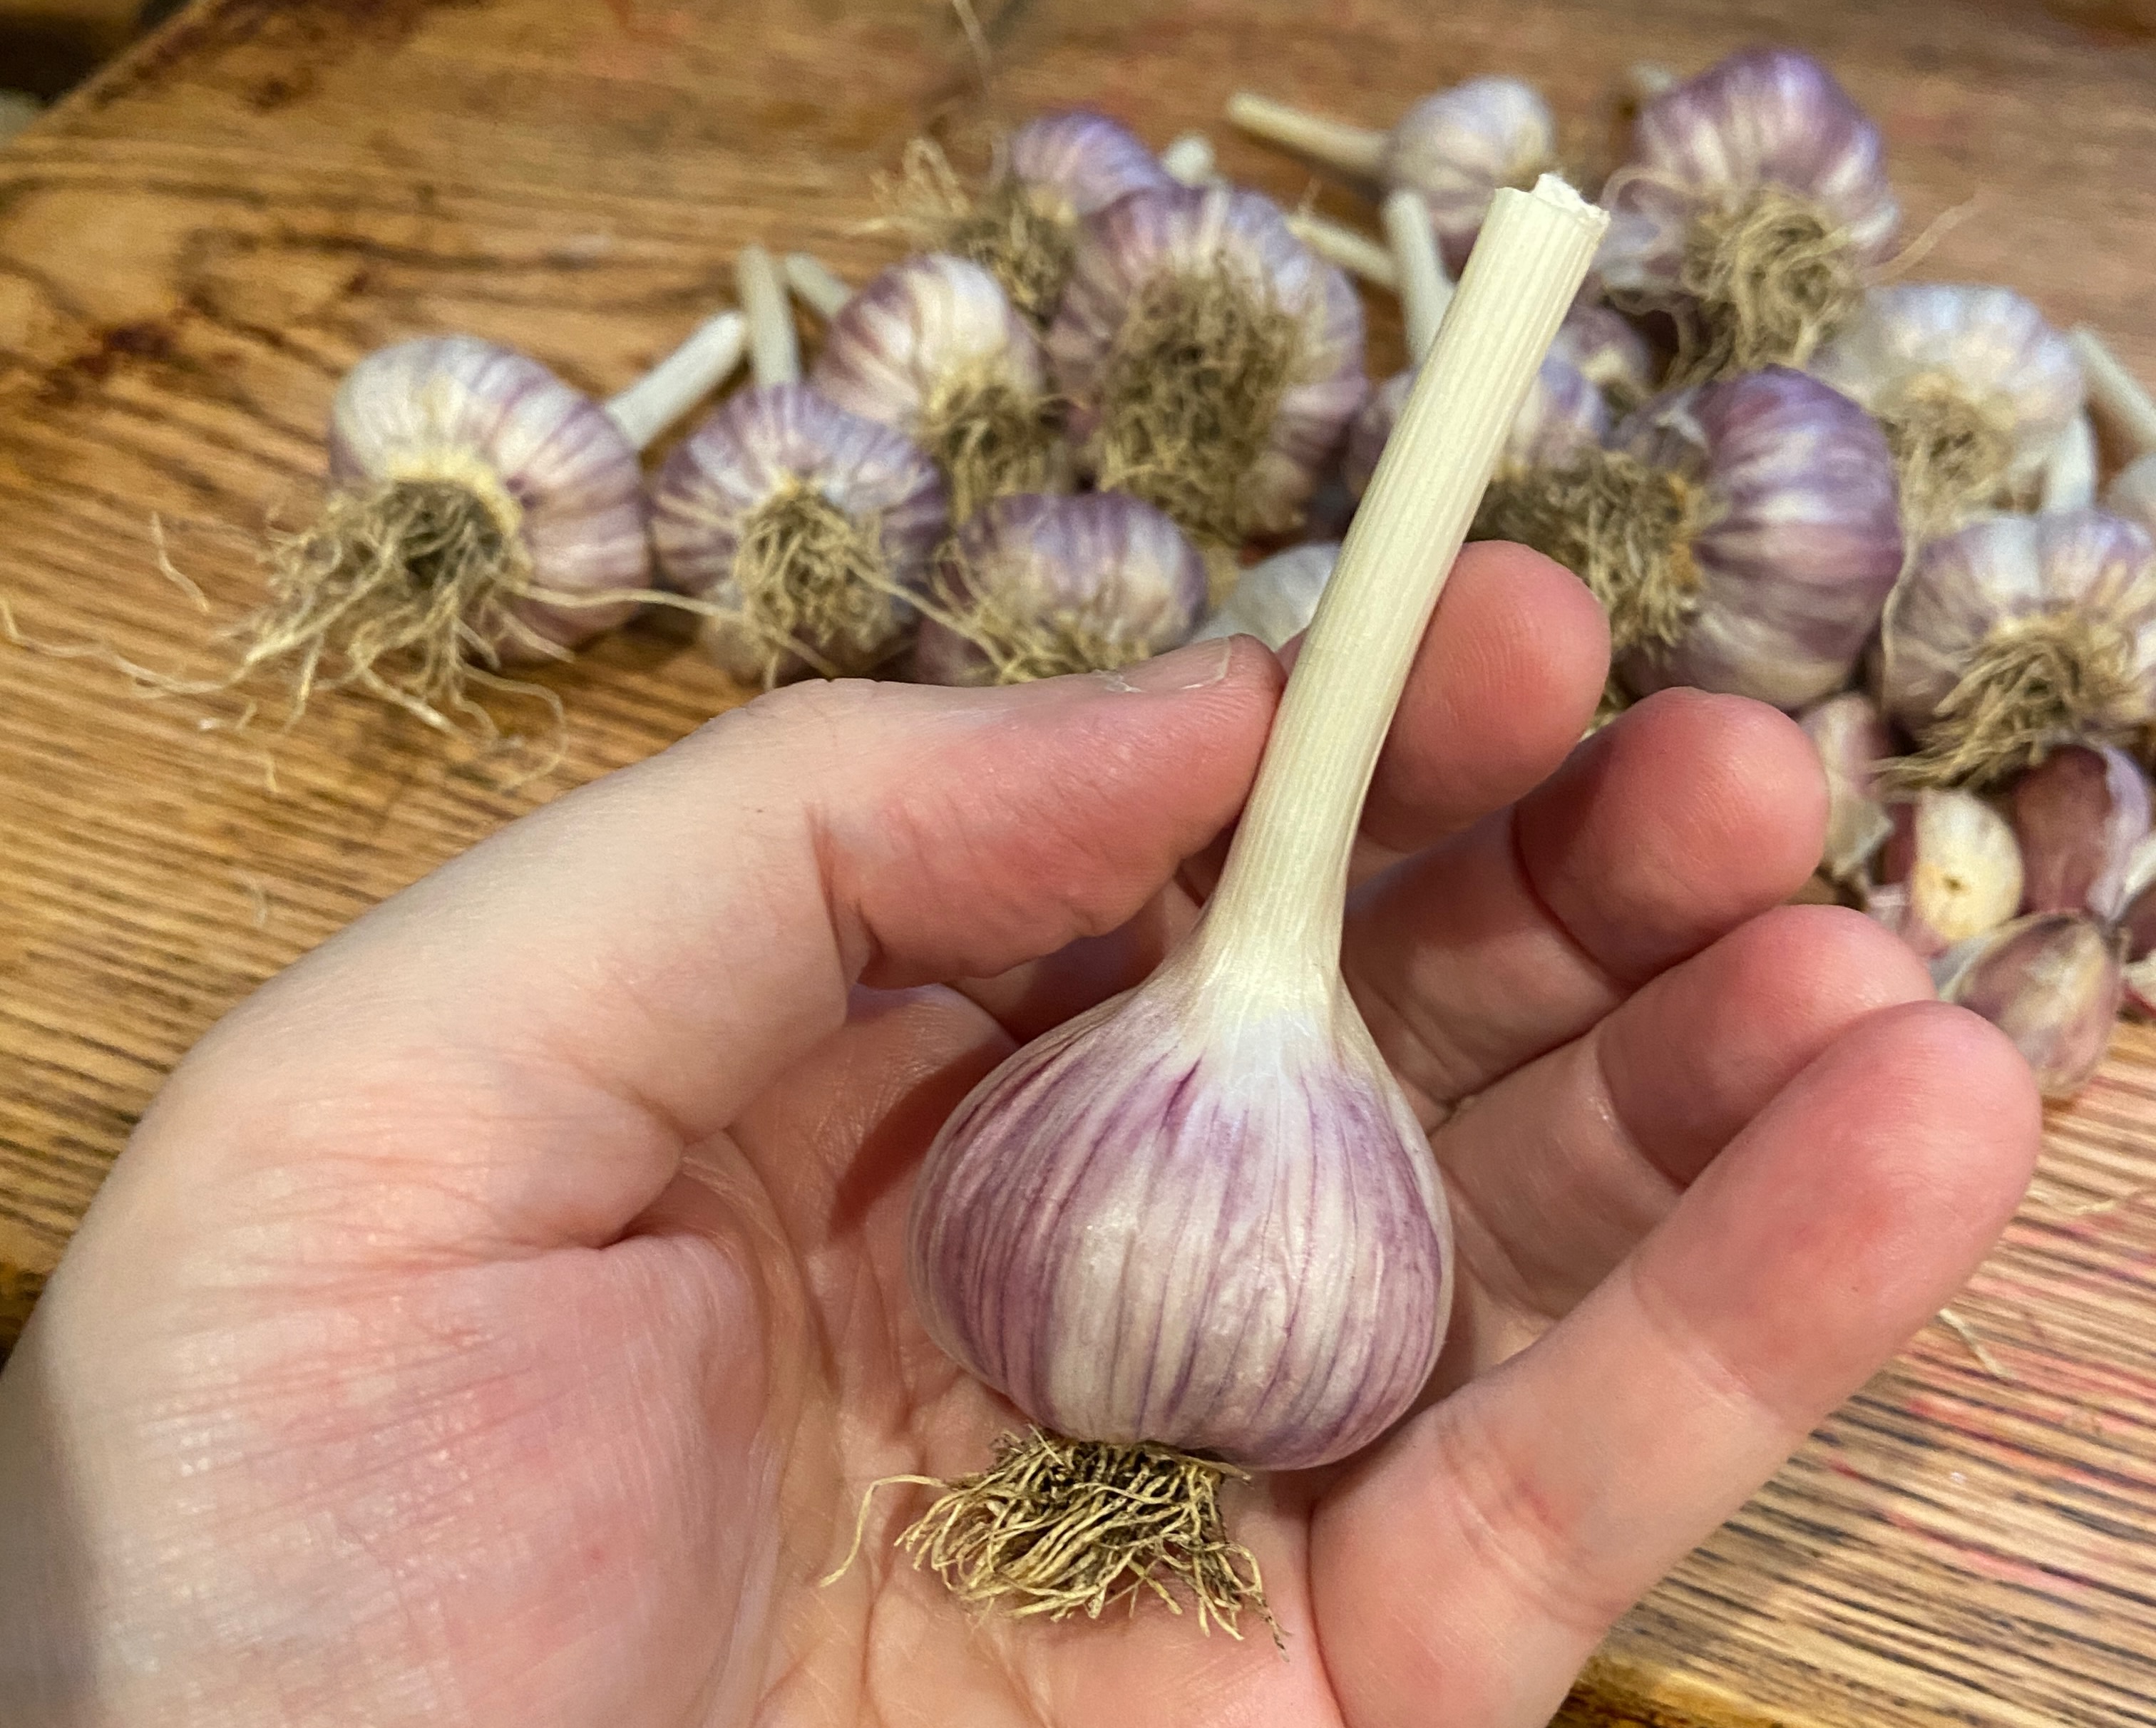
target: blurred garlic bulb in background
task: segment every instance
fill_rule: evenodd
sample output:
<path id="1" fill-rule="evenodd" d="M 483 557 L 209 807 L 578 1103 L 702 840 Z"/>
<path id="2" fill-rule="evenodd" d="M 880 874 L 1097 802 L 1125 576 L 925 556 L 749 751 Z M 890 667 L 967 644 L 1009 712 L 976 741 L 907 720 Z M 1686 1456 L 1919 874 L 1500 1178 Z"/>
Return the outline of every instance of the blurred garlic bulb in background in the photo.
<path id="1" fill-rule="evenodd" d="M 1675 382 L 1712 379 L 1775 364 L 1802 365 L 1860 310 L 1867 275 L 1889 259 L 1899 228 L 1899 209 L 1886 177 L 1880 134 L 1820 64 L 1789 49 L 1753 49 L 1737 54 L 1647 101 L 1635 121 L 1632 152 L 1604 194 L 1614 223 L 1597 267 L 1613 300 L 1634 310 L 1666 311 L 1676 322 L 1681 345 Z"/>
<path id="2" fill-rule="evenodd" d="M 1290 547 L 1241 572 L 1226 600 L 1194 634 L 1199 639 L 1248 633 L 1276 651 L 1308 626 L 1339 556 L 1339 541 L 1308 543 Z"/>
<path id="3" fill-rule="evenodd" d="M 1902 783 L 1983 784 L 2041 760 L 2051 747 L 2066 743 L 2125 744 L 2156 717 L 2156 548 L 2141 529 L 2106 512 L 2084 511 L 1986 519 L 1923 548 L 1887 606 L 1881 633 L 1880 693 L 1887 714 L 1919 741 L 1919 751 L 1895 767 Z"/>
<path id="4" fill-rule="evenodd" d="M 1584 300 L 1573 307 L 1561 327 L 1551 352 L 1570 364 L 1602 392 L 1613 410 L 1622 413 L 1639 406 L 1656 392 L 1658 370 L 1647 343 L 1630 321 L 1609 306 Z"/>
<path id="5" fill-rule="evenodd" d="M 2092 1075 L 2107 1050 L 2122 997 L 2126 938 L 2094 919 L 2070 912 L 2028 916 L 1973 939 L 1933 962 L 1934 981 L 1943 1000 L 1965 1007 L 2000 1028 L 2027 1059 L 2045 1096 L 2061 1098 L 2078 1090 Z"/>
<path id="6" fill-rule="evenodd" d="M 2040 495 L 2046 464 L 2083 405 L 2082 372 L 2068 341 L 2022 296 L 2006 288 L 1909 284 L 1871 290 L 1854 321 L 1815 356 L 1810 370 L 1864 406 L 1880 421 L 1897 463 L 1905 526 L 1912 545 L 1953 531 L 1986 508 L 2035 505 Z"/>
<path id="7" fill-rule="evenodd" d="M 1933 956 L 2013 919 L 2021 903 L 2025 881 L 2023 862 L 2013 829 L 2004 818 L 1974 794 L 1950 790 L 1924 792 L 1887 806 L 1891 826 L 1871 871 L 1865 896 L 1866 910 L 1923 957 Z"/>
<path id="8" fill-rule="evenodd" d="M 1893 827 L 1876 782 L 1876 766 L 1892 753 L 1891 734 L 1874 701 L 1860 690 L 1833 696 L 1806 710 L 1799 720 L 1820 756 L 1829 791 L 1829 816 L 1820 868 L 1836 882 L 1849 884 L 1861 880 L 1871 859 Z"/>

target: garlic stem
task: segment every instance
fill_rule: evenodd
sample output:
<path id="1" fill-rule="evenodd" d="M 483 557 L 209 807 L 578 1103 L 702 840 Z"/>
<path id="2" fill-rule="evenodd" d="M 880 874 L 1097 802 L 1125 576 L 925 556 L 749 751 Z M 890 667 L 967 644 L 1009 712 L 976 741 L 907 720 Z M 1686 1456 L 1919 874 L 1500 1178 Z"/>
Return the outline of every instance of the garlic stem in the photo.
<path id="1" fill-rule="evenodd" d="M 1241 91 L 1229 97 L 1224 113 L 1230 123 L 1256 137 L 1282 146 L 1340 172 L 1372 178 L 1379 176 L 1389 146 L 1388 133 L 1325 119 L 1253 93 Z"/>
<path id="2" fill-rule="evenodd" d="M 1383 219 L 1398 271 L 1409 358 L 1418 367 L 1427 356 L 1455 290 L 1440 258 L 1427 201 L 1417 192 L 1401 187 L 1388 194 L 1382 208 Z"/>
<path id="3" fill-rule="evenodd" d="M 1379 286 L 1397 290 L 1399 283 L 1399 270 L 1392 253 L 1384 246 L 1345 225 L 1303 212 L 1293 212 L 1286 216 L 1286 227 L 1310 249 L 1359 278 Z"/>
<path id="4" fill-rule="evenodd" d="M 1427 363 L 1422 367 L 1348 536 L 1275 719 L 1259 776 L 1197 944 L 1212 987 L 1235 999 L 1308 999 L 1336 990 L 1348 860 L 1365 792 L 1412 663 L 1511 426 L 1593 259 L 1609 218 L 1555 176 L 1543 175 L 1533 192 L 1498 191 Z"/>
<path id="5" fill-rule="evenodd" d="M 2093 329 L 2085 326 L 2074 329 L 2072 341 L 2082 361 L 2092 408 L 2126 438 L 2138 454 L 2156 452 L 2156 403 L 2147 388 L 2123 366 Z"/>
<path id="6" fill-rule="evenodd" d="M 828 323 L 851 297 L 851 287 L 819 259 L 804 252 L 788 253 L 783 262 L 785 279 L 794 295 Z"/>
<path id="7" fill-rule="evenodd" d="M 680 346 L 646 374 L 603 403 L 604 410 L 639 451 L 732 372 L 742 359 L 747 340 L 745 320 L 740 312 L 730 310 L 715 315 L 699 326 Z"/>
<path id="8" fill-rule="evenodd" d="M 752 377 L 758 387 L 798 383 L 803 375 L 793 312 L 770 254 L 758 245 L 744 246 L 737 259 L 737 291 L 747 320 Z"/>
<path id="9" fill-rule="evenodd" d="M 1194 131 L 1179 136 L 1161 151 L 1160 161 L 1163 169 L 1173 178 L 1186 186 L 1198 187 L 1206 185 L 1217 177 L 1217 159 L 1209 139 L 1202 133 Z"/>
<path id="10" fill-rule="evenodd" d="M 2097 500 L 2098 454 L 2092 423 L 2085 410 L 2068 422 L 2060 435 L 2044 469 L 2040 510 L 2046 513 L 2078 510 L 2091 507 Z"/>
<path id="11" fill-rule="evenodd" d="M 1625 93 L 1635 104 L 1644 105 L 1671 88 L 1680 81 L 1676 74 L 1668 68 L 1652 62 L 1638 62 L 1626 69 L 1624 84 Z"/>

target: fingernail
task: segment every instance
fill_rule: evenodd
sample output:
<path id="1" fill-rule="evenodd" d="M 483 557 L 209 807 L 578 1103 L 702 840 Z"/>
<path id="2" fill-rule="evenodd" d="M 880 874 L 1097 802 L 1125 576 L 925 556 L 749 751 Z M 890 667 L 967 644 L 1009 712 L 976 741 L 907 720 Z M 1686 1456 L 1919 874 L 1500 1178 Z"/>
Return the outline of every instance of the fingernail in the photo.
<path id="1" fill-rule="evenodd" d="M 1233 638 L 1221 638 L 1189 644 L 1163 655 L 1096 674 L 1109 690 L 1115 692 L 1160 694 L 1193 690 L 1219 684 L 1225 676 L 1233 655 Z"/>

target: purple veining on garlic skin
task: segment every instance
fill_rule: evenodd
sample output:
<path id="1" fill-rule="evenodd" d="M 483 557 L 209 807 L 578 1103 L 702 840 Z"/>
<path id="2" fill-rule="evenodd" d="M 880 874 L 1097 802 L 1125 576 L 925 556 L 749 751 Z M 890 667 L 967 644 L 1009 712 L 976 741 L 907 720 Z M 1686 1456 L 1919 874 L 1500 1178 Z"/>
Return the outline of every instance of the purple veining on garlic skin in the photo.
<path id="1" fill-rule="evenodd" d="M 1177 184 L 1142 141 L 1119 122 L 1092 110 L 1074 110 L 1044 114 L 1014 130 L 1004 146 L 1002 173 L 1024 185 L 1051 192 L 1062 200 L 1073 218 L 1087 217 L 1132 192 Z"/>
<path id="2" fill-rule="evenodd" d="M 1171 1444 L 1261 1468 L 1299 1468 L 1345 1456 L 1374 1439 L 1413 1402 L 1434 1364 L 1450 1295 L 1450 1233 L 1427 1141 L 1390 1083 L 1371 1084 L 1373 1048 L 1343 1055 L 1342 1042 L 1368 1043 L 1358 1021 L 1324 1028 L 1301 1015 L 1258 1017 L 1194 1035 L 1187 1013 L 1156 997 L 1118 998 L 1016 1054 L 973 1092 L 946 1125 L 920 1176 L 910 1228 L 911 1268 L 926 1324 L 940 1346 L 1037 1421 L 1076 1438 Z"/>

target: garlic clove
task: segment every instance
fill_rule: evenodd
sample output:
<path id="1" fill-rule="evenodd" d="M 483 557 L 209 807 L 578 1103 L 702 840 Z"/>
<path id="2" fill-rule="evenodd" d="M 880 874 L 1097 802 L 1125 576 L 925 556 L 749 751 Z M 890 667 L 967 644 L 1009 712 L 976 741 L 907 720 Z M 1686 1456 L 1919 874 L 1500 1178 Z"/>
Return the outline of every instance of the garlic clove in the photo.
<path id="1" fill-rule="evenodd" d="M 1527 187 L 1557 166 L 1556 125 L 1548 105 L 1534 87 L 1515 77 L 1480 76 L 1418 101 L 1400 118 L 1389 135 L 1381 172 L 1388 185 L 1416 191 L 1426 203 L 1447 269 L 1455 273 L 1463 267 L 1496 191 L 1500 187 Z"/>
<path id="2" fill-rule="evenodd" d="M 2002 1029 L 2027 1059 L 2045 1096 L 2068 1096 L 2087 1081 L 2104 1057 L 2122 997 L 2123 939 L 2097 920 L 2076 913 L 2047 913 L 2025 917 L 1967 942 L 1934 963 L 1934 976 L 1942 999 L 1969 1008 Z"/>
<path id="3" fill-rule="evenodd" d="M 1194 633 L 1194 640 L 1248 633 L 1276 652 L 1308 626 L 1339 556 L 1339 541 L 1306 544 L 1291 547 L 1241 572 L 1227 598 Z"/>
<path id="4" fill-rule="evenodd" d="M 1866 893 L 1866 910 L 1928 959 L 1999 926 L 2014 916 L 2022 900 L 2024 867 L 2012 826 L 1984 801 L 1968 792 L 1933 790 L 1887 806 L 1891 828 L 1881 846 Z"/>
<path id="5" fill-rule="evenodd" d="M 2087 912 L 2102 919 L 2117 918 L 2125 904 L 2128 874 L 2135 851 L 2148 837 L 2151 823 L 2150 789 L 2139 767 L 2123 751 L 2075 745 L 2057 749 L 2017 779 L 2010 792 L 2010 813 L 2025 868 L 2022 910 L 2031 913 L 2058 911 Z"/>
<path id="6" fill-rule="evenodd" d="M 1829 789 L 1829 816 L 1821 867 L 1836 882 L 1861 881 L 1871 859 L 1894 828 L 1876 782 L 1876 766 L 1892 753 L 1891 735 L 1875 703 L 1864 693 L 1854 691 L 1832 697 L 1805 711 L 1799 720 L 1819 753 Z"/>

